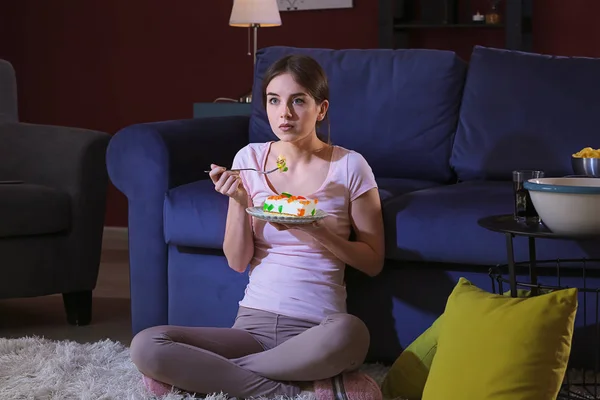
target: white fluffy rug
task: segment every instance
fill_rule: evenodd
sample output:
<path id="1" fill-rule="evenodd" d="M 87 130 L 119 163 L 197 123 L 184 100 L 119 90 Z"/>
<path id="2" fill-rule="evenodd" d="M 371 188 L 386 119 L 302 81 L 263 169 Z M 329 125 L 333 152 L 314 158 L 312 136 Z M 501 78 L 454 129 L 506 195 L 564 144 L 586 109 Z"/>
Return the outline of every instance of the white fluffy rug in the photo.
<path id="1" fill-rule="evenodd" d="M 147 393 L 142 384 L 140 374 L 130 360 L 128 348 L 119 343 L 108 340 L 94 343 L 84 344 L 68 341 L 53 341 L 37 337 L 28 337 L 19 339 L 0 339 L 0 399 L 5 400 L 29 399 L 42 400 L 135 400 L 156 399 Z M 380 384 L 388 368 L 380 365 L 366 365 L 363 369 Z M 184 400 L 192 397 L 170 394 L 160 400 Z M 226 396 L 221 393 L 207 397 L 207 400 L 226 400 Z M 314 396 L 308 392 L 298 400 L 313 400 Z"/>

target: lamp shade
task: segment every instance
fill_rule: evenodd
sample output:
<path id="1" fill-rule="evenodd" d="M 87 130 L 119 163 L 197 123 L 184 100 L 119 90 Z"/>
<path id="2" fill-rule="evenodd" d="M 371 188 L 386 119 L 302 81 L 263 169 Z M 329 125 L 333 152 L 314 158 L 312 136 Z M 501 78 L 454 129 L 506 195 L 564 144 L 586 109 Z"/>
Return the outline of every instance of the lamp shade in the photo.
<path id="1" fill-rule="evenodd" d="M 272 27 L 281 25 L 281 20 L 277 0 L 234 0 L 229 25 L 235 27 L 248 27 L 254 24 L 264 27 Z"/>

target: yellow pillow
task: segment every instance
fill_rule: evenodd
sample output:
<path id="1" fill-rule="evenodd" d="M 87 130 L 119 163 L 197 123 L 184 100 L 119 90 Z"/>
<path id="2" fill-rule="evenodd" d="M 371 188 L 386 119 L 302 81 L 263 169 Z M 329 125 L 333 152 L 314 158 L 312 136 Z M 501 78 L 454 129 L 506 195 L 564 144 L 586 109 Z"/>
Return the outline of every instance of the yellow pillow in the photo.
<path id="1" fill-rule="evenodd" d="M 382 389 L 383 395 L 387 398 L 400 398 L 408 400 L 421 400 L 426 381 L 436 352 L 441 322 L 443 313 L 432 325 L 409 345 L 403 351 L 395 361 L 388 372 L 382 384 Z M 531 291 L 523 289 L 517 289 L 517 297 L 531 297 Z M 506 291 L 503 295 L 510 296 L 510 291 Z"/>
<path id="2" fill-rule="evenodd" d="M 407 347 L 406 347 L 394 363 L 388 372 L 382 384 L 382 389 L 383 395 L 387 398 L 402 398 L 408 400 L 417 400 L 421 399 L 423 391 L 436 350 L 440 327 L 443 313 L 433 324 Z"/>
<path id="3" fill-rule="evenodd" d="M 467 399 L 488 400 L 554 400 L 559 392 L 569 358 L 577 304 L 577 288 L 566 289 L 528 298 L 512 298 L 483 291 L 462 277 L 448 299 L 438 340 L 438 347 L 423 392 L 422 400 L 463 400 Z"/>

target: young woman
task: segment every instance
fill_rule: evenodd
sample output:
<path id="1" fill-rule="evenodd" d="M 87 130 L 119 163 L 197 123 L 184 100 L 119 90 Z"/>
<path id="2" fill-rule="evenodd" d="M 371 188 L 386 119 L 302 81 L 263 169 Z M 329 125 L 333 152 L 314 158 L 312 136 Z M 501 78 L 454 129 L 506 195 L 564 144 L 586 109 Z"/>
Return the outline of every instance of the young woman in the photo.
<path id="1" fill-rule="evenodd" d="M 250 167 L 265 171 L 275 168 L 278 156 L 284 154 L 289 171 L 263 175 L 252 171 L 232 172 L 221 166 L 211 165 L 210 177 L 219 193 L 230 197 L 223 248 L 230 267 L 241 274 L 250 264 L 250 278 L 233 328 L 158 326 L 140 332 L 131 343 L 131 358 L 143 375 L 147 387 L 156 394 L 166 393 L 173 387 L 190 392 L 205 394 L 220 392 L 241 398 L 281 395 L 293 397 L 312 387 L 319 400 L 356 399 L 381 400 L 381 393 L 376 383 L 358 370 L 366 357 L 370 339 L 368 330 L 362 321 L 346 312 L 346 292 L 344 282 L 344 269 L 347 264 L 373 277 L 382 270 L 384 255 L 383 222 L 377 186 L 370 166 L 359 153 L 329 144 L 318 137 L 316 127 L 326 119 L 329 105 L 329 89 L 325 73 L 315 60 L 306 56 L 288 56 L 274 63 L 266 73 L 263 83 L 263 98 L 271 128 L 279 141 L 251 144 L 240 150 L 233 160 L 233 168 Z M 250 206 L 260 206 L 267 197 L 284 192 L 318 199 L 319 208 L 331 215 L 311 225 L 283 225 L 249 217 L 245 210 Z M 348 240 L 352 229 L 356 239 Z"/>

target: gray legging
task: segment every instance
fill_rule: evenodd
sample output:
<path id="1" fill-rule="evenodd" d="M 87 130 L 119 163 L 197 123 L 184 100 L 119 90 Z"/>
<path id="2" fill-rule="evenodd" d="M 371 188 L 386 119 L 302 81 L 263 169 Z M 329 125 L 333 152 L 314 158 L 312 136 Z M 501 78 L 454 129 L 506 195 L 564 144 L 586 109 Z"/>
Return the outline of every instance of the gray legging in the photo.
<path id="1" fill-rule="evenodd" d="M 151 327 L 137 334 L 131 344 L 131 359 L 140 372 L 149 377 L 185 391 L 204 395 L 216 392 L 223 392 L 235 397 L 247 397 L 280 395 L 297 396 L 301 391 L 302 383 L 330 378 L 341 373 L 358 369 L 365 359 L 370 341 L 368 329 L 360 319 L 349 314 L 333 314 L 318 324 L 263 311 L 240 307 L 236 320 L 232 328 L 162 326 Z"/>

